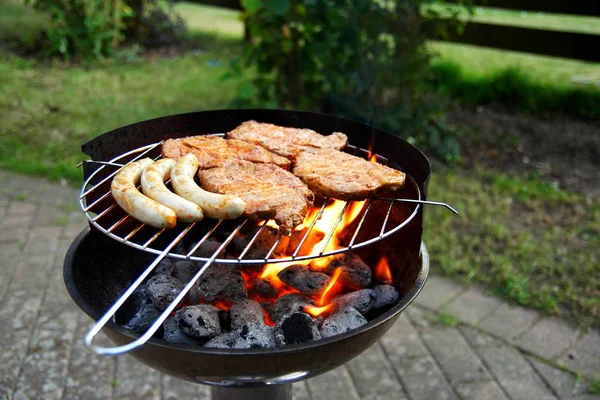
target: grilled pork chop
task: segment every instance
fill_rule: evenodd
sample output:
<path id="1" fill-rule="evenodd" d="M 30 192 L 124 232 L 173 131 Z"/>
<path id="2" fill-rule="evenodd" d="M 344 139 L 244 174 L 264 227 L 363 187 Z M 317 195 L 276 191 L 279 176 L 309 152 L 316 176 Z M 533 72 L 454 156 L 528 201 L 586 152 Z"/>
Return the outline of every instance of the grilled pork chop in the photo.
<path id="1" fill-rule="evenodd" d="M 405 181 L 405 174 L 398 170 L 339 151 L 327 149 L 315 149 L 302 152 L 297 157 L 293 170 L 294 175 L 298 176 L 315 194 L 325 197 L 331 197 L 344 200 L 363 200 L 371 195 L 392 192 L 401 188 Z"/>
<path id="2" fill-rule="evenodd" d="M 243 161 L 231 161 L 218 167 L 199 171 L 198 175 L 202 187 L 206 190 L 217 193 L 235 195 L 243 199 L 246 204 L 244 214 L 251 219 L 267 219 L 274 218 L 283 233 L 288 233 L 296 226 L 302 223 L 314 199 L 314 195 L 302 181 L 289 172 L 273 164 L 260 164 Z"/>
<path id="3" fill-rule="evenodd" d="M 321 148 L 332 150 L 340 150 L 344 148 L 347 143 L 347 136 L 339 132 L 335 132 L 328 136 L 324 136 L 310 129 L 302 129 L 287 127 L 283 127 L 267 123 L 262 123 L 253 120 L 244 122 L 236 128 L 227 134 L 228 138 L 242 140 L 255 143 L 279 155 L 294 161 L 300 152 L 308 149 Z"/>
<path id="4" fill-rule="evenodd" d="M 177 159 L 188 153 L 193 153 L 197 157 L 200 169 L 207 169 L 216 167 L 222 165 L 230 160 L 244 160 L 256 163 L 272 163 L 288 170 L 290 169 L 290 161 L 254 143 L 233 139 L 227 140 L 221 137 L 215 136 L 200 135 L 200 136 L 185 137 L 178 139 L 169 139 L 164 142 L 162 146 L 162 157 Z"/>

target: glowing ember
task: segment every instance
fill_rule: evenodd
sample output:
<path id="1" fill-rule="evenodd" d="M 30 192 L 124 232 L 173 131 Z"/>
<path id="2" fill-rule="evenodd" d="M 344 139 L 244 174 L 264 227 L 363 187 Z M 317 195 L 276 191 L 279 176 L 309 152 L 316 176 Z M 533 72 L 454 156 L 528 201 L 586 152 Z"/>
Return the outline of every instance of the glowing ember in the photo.
<path id="1" fill-rule="evenodd" d="M 227 311 L 230 310 L 233 304 L 233 302 L 221 300 L 218 300 L 212 303 L 215 307 L 216 307 L 223 311 Z"/>
<path id="2" fill-rule="evenodd" d="M 327 313 L 331 311 L 333 307 L 333 304 L 329 304 L 327 305 L 322 307 L 310 306 L 304 306 L 303 309 L 305 312 L 315 317 L 316 317 L 324 313 Z"/>
<path id="3" fill-rule="evenodd" d="M 319 306 L 323 306 L 329 303 L 331 298 L 341 290 L 341 285 L 336 285 L 337 282 L 342 272 L 342 268 L 337 268 L 334 272 L 329 283 L 323 291 L 317 303 Z"/>
<path id="4" fill-rule="evenodd" d="M 387 257 L 382 256 L 377 264 L 374 269 L 375 278 L 378 280 L 388 282 L 392 282 L 392 275 L 390 267 L 388 261 Z"/>

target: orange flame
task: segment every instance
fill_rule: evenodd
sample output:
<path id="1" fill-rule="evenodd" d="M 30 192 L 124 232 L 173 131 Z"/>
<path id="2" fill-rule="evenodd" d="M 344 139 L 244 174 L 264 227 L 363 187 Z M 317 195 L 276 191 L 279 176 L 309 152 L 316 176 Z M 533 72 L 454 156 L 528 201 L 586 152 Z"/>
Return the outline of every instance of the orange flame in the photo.
<path id="1" fill-rule="evenodd" d="M 318 306 L 323 306 L 329 303 L 331 298 L 342 288 L 338 287 L 334 288 L 342 272 L 342 268 L 337 268 L 334 272 L 328 284 L 321 294 L 320 298 L 317 302 Z"/>
<path id="2" fill-rule="evenodd" d="M 329 313 L 332 309 L 333 308 L 333 304 L 328 304 L 328 305 L 321 307 L 312 306 L 308 305 L 303 307 L 303 310 L 307 313 L 315 317 L 325 313 Z"/>
<path id="3" fill-rule="evenodd" d="M 233 302 L 222 300 L 217 300 L 211 304 L 223 311 L 227 311 L 230 310 L 233 304 Z"/>
<path id="4" fill-rule="evenodd" d="M 374 269 L 376 279 L 381 281 L 392 282 L 392 275 L 388 260 L 386 256 L 382 256 L 378 262 Z"/>

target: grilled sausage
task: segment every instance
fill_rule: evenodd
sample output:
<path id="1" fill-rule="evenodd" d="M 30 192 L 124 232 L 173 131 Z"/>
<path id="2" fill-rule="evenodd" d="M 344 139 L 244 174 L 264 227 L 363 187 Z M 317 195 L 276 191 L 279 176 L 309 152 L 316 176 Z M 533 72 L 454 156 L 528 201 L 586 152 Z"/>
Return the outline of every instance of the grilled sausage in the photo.
<path id="1" fill-rule="evenodd" d="M 148 225 L 158 228 L 172 228 L 176 225 L 177 217 L 175 211 L 155 201 L 144 195 L 138 190 L 136 186 L 139 181 L 144 169 L 153 163 L 153 159 L 145 158 L 129 164 L 122 168 L 114 177 L 111 184 L 111 193 L 118 204 L 130 215 L 140 221 Z"/>
<path id="2" fill-rule="evenodd" d="M 231 219 L 239 217 L 244 211 L 245 207 L 245 202 L 238 197 L 230 195 L 222 195 L 206 191 L 198 186 L 194 181 L 194 176 L 198 168 L 198 160 L 194 154 L 188 153 L 180 158 L 176 163 L 171 174 L 171 181 L 174 191 L 184 198 L 200 206 L 206 215 L 212 218 L 225 219 Z"/>
<path id="3" fill-rule="evenodd" d="M 179 220 L 188 223 L 199 221 L 203 219 L 203 213 L 201 208 L 197 205 L 179 196 L 168 189 L 164 183 L 171 176 L 171 171 L 176 162 L 172 159 L 163 159 L 153 163 L 144 169 L 141 178 L 142 193 L 161 204 L 166 206 L 175 211 Z"/>

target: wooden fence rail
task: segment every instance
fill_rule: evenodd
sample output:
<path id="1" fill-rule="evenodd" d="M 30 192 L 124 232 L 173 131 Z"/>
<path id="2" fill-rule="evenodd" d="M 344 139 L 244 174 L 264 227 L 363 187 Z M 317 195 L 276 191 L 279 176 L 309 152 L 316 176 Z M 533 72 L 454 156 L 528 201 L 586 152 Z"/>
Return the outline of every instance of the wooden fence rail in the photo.
<path id="1" fill-rule="evenodd" d="M 439 40 L 523 52 L 596 62 L 600 62 L 600 34 L 579 33 L 511 26 L 490 23 L 468 22 L 463 32 L 451 34 L 437 38 Z M 600 17 L 600 0 L 474 0 L 475 5 L 482 6 L 508 9 L 591 16 Z M 186 0 L 195 3 L 204 4 L 240 10 L 242 9 L 239 0 Z M 429 21 L 435 24 L 442 24 L 447 21 L 441 19 Z"/>

